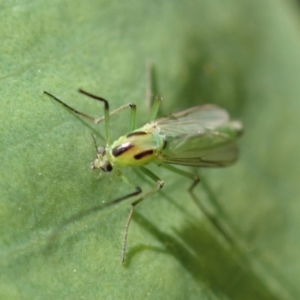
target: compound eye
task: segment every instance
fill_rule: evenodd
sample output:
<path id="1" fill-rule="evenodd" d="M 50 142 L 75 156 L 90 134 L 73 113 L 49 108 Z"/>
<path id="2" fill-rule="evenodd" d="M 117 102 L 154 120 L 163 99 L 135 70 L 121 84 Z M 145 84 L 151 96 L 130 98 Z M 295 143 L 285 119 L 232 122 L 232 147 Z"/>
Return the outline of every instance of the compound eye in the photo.
<path id="1" fill-rule="evenodd" d="M 111 163 L 110 162 L 106 162 L 102 167 L 101 165 L 101 169 L 106 172 L 111 172 L 113 169 L 113 167 Z"/>

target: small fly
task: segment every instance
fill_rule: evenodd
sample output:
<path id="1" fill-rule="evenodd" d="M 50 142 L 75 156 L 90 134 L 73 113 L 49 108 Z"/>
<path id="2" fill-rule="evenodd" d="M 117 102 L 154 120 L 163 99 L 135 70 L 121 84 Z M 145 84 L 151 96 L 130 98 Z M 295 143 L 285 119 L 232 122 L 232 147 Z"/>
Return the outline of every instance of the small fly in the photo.
<path id="1" fill-rule="evenodd" d="M 237 160 L 238 152 L 236 141 L 241 135 L 244 127 L 240 121 L 231 120 L 227 110 L 212 104 L 193 107 L 173 114 L 168 117 L 155 119 L 161 103 L 161 97 L 156 97 L 152 107 L 149 122 L 140 128 L 136 129 L 136 105 L 131 103 L 126 104 L 111 112 L 108 101 L 103 98 L 79 89 L 79 92 L 104 104 L 104 117 L 94 118 L 76 110 L 48 92 L 43 92 L 76 114 L 88 119 L 97 124 L 104 120 L 106 133 L 106 146 L 96 147 L 96 157 L 91 165 L 91 169 L 101 169 L 105 172 L 116 170 L 117 174 L 127 183 L 135 187 L 134 191 L 109 203 L 110 206 L 137 195 L 138 199 L 131 203 L 131 208 L 126 223 L 123 240 L 122 255 L 122 265 L 125 261 L 128 230 L 133 214 L 135 206 L 161 189 L 164 185 L 164 181 L 144 166 L 150 163 L 154 163 L 193 180 L 189 191 L 198 206 L 213 224 L 219 230 L 229 239 L 228 235 L 217 221 L 196 198 L 193 191 L 200 180 L 198 176 L 175 167 L 169 164 L 202 167 L 222 167 L 230 165 Z M 127 108 L 131 109 L 130 128 L 128 133 L 111 143 L 110 136 L 110 116 Z M 120 168 L 127 167 L 139 167 L 143 173 L 156 183 L 156 188 L 142 195 L 142 189 L 134 184 L 122 173 Z M 76 215 L 61 225 L 60 229 L 75 220 L 103 208 L 103 204 Z"/>

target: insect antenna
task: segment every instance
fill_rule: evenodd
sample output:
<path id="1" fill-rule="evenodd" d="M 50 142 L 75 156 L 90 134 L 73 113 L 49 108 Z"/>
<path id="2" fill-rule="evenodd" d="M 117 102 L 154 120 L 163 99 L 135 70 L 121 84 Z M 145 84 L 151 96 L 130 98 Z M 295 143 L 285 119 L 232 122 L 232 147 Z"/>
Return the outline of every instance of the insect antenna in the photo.
<path id="1" fill-rule="evenodd" d="M 96 140 L 94 135 L 92 133 L 91 135 L 93 139 L 94 144 L 96 151 L 97 152 L 98 152 L 98 148 Z"/>

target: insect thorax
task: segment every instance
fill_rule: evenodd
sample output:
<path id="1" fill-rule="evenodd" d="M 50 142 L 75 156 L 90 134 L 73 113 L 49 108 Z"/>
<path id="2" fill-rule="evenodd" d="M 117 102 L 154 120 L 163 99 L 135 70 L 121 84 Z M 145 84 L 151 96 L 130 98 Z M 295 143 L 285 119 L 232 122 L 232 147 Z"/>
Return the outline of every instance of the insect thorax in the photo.
<path id="1" fill-rule="evenodd" d="M 121 166 L 139 166 L 144 165 L 154 160 L 159 152 L 162 148 L 164 144 L 162 137 L 156 134 L 139 130 L 130 133 L 125 136 L 122 136 L 111 145 L 107 151 L 111 158 L 111 162 L 117 164 Z"/>

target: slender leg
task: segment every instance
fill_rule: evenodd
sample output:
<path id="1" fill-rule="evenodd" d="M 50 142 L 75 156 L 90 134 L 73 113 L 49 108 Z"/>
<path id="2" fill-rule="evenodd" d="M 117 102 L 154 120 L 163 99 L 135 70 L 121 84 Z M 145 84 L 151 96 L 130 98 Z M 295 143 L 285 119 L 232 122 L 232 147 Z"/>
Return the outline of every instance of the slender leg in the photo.
<path id="1" fill-rule="evenodd" d="M 150 112 L 150 121 L 152 121 L 156 119 L 158 111 L 159 110 L 162 99 L 159 95 L 157 95 L 152 104 L 153 96 L 153 76 L 154 78 L 153 71 L 153 65 L 151 61 L 147 61 L 146 64 L 146 103 L 147 107 Z"/>
<path id="2" fill-rule="evenodd" d="M 122 264 L 124 264 L 126 257 L 127 240 L 129 227 L 133 214 L 135 206 L 158 191 L 163 187 L 164 183 L 162 180 L 149 170 L 145 167 L 141 167 L 140 170 L 146 175 L 158 184 L 155 188 L 136 200 L 132 203 L 131 202 L 131 207 L 127 220 L 125 227 L 123 242 L 122 253 Z"/>
<path id="3" fill-rule="evenodd" d="M 147 61 L 146 64 L 146 105 L 148 109 L 149 113 L 151 111 L 153 95 L 153 65 L 151 61 Z"/>
<path id="4" fill-rule="evenodd" d="M 135 191 L 132 192 L 124 196 L 118 198 L 110 202 L 100 205 L 95 206 L 85 211 L 79 213 L 64 221 L 49 237 L 50 240 L 56 238 L 59 233 L 72 223 L 90 215 L 98 211 L 114 205 L 124 201 L 138 195 L 142 193 L 141 187 L 136 186 L 124 175 L 117 169 L 118 174 L 126 183 L 130 185 L 135 186 Z M 157 186 L 153 189 L 145 194 L 141 197 L 131 203 L 131 208 L 126 222 L 123 240 L 122 253 L 122 265 L 125 261 L 126 255 L 127 242 L 128 232 L 130 224 L 133 214 L 135 206 L 158 191 L 163 187 L 164 183 L 163 181 L 149 170 L 144 167 L 141 167 L 140 170 L 146 175 L 150 178 L 157 183 Z"/>
<path id="5" fill-rule="evenodd" d="M 134 130 L 136 125 L 136 105 L 132 103 L 128 103 L 110 112 L 109 111 L 108 101 L 101 97 L 96 96 L 86 92 L 82 90 L 79 90 L 80 92 L 97 100 L 102 101 L 105 103 L 105 116 L 97 118 L 92 117 L 79 111 L 68 105 L 61 100 L 56 97 L 48 92 L 44 91 L 45 95 L 46 94 L 64 106 L 70 110 L 74 113 L 79 115 L 90 120 L 96 124 L 100 123 L 101 121 L 106 120 L 106 130 L 109 134 L 109 119 L 105 117 L 107 116 L 106 115 L 110 116 L 116 114 L 129 107 L 131 108 L 130 127 L 130 131 Z M 108 136 L 108 142 L 109 140 L 109 135 Z"/>
<path id="6" fill-rule="evenodd" d="M 127 103 L 116 109 L 111 112 L 110 115 L 116 114 L 125 109 L 129 107 L 131 108 L 130 125 L 130 129 L 128 130 L 133 131 L 135 128 L 136 130 L 136 104 L 131 103 Z M 105 119 L 105 117 L 101 117 L 95 120 L 96 125 L 97 124 L 103 120 Z"/>
<path id="7" fill-rule="evenodd" d="M 88 119 L 94 122 L 95 120 L 96 119 L 92 117 L 81 112 L 80 112 L 77 110 L 68 105 L 59 99 L 55 96 L 46 91 L 43 91 L 43 93 L 44 93 L 52 98 L 61 104 L 65 107 L 72 111 L 72 112 Z"/>
<path id="8" fill-rule="evenodd" d="M 118 198 L 112 201 L 99 205 L 92 207 L 89 209 L 85 211 L 79 213 L 73 216 L 66 220 L 50 235 L 49 239 L 57 238 L 56 237 L 57 235 L 69 225 L 75 221 L 77 221 L 94 213 L 101 210 L 119 203 L 138 195 L 142 193 L 141 187 L 135 186 L 119 171 L 118 170 L 118 175 L 127 183 L 134 186 L 135 190 L 132 192 L 124 196 Z"/>
<path id="9" fill-rule="evenodd" d="M 87 92 L 81 89 L 78 90 L 78 91 L 83 94 L 96 100 L 98 100 L 104 103 L 104 111 L 105 119 L 106 137 L 106 145 L 108 146 L 110 143 L 110 130 L 109 123 L 110 125 L 109 118 L 109 104 L 107 100 L 103 98 Z"/>
<path id="10" fill-rule="evenodd" d="M 173 166 L 165 164 L 161 165 L 161 166 L 171 171 L 193 180 L 193 182 L 188 190 L 193 200 L 207 218 L 216 229 L 226 238 L 228 242 L 232 243 L 233 242 L 233 238 L 232 238 L 230 233 L 225 229 L 225 225 L 220 223 L 220 221 L 214 216 L 209 212 L 203 204 L 194 193 L 194 191 L 195 187 L 199 184 L 200 180 L 199 176 L 193 174 L 177 168 Z"/>
<path id="11" fill-rule="evenodd" d="M 158 112 L 161 104 L 162 98 L 160 96 L 156 96 L 152 107 L 150 117 L 150 121 L 152 121 L 156 119 L 157 115 Z"/>

